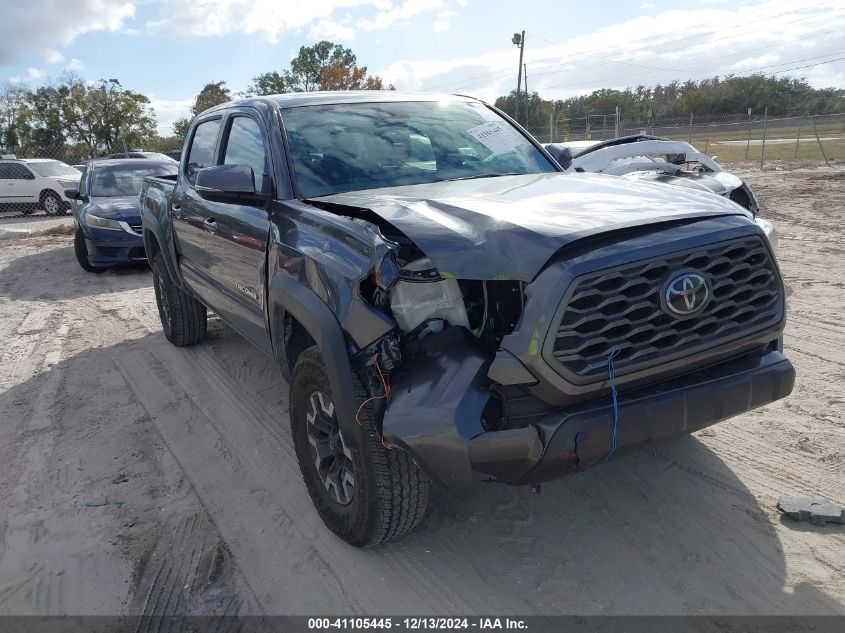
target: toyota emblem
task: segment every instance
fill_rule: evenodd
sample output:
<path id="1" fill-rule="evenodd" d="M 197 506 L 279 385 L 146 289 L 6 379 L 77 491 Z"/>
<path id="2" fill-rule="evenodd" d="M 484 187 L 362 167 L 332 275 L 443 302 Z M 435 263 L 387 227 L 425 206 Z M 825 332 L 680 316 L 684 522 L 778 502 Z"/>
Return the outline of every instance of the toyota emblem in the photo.
<path id="1" fill-rule="evenodd" d="M 667 285 L 663 296 L 665 308 L 670 314 L 679 317 L 691 316 L 701 311 L 710 299 L 710 284 L 702 275 L 692 272 L 687 272 L 673 277 Z"/>

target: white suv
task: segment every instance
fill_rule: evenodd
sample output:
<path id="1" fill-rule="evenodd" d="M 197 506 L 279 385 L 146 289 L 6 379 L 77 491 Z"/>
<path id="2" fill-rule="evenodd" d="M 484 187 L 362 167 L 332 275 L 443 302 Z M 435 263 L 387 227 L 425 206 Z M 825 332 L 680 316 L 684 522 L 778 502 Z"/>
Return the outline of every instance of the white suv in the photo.
<path id="1" fill-rule="evenodd" d="M 70 202 L 64 195 L 65 188 L 77 188 L 81 174 L 78 170 L 61 161 L 49 159 L 28 159 L 4 158 L 0 161 L 0 206 L 5 207 L 10 205 L 26 214 L 32 213 L 37 208 L 41 208 L 49 215 L 64 215 L 70 207 Z"/>

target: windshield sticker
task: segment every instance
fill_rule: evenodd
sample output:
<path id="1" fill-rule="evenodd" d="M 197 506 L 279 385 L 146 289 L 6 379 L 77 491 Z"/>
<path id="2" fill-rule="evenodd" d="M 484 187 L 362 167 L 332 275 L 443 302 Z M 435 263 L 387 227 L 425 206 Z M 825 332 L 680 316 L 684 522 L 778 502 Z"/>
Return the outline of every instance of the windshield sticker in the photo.
<path id="1" fill-rule="evenodd" d="M 494 153 L 502 153 L 510 151 L 516 147 L 526 143 L 524 138 L 498 121 L 491 121 L 469 129 L 466 132 Z"/>

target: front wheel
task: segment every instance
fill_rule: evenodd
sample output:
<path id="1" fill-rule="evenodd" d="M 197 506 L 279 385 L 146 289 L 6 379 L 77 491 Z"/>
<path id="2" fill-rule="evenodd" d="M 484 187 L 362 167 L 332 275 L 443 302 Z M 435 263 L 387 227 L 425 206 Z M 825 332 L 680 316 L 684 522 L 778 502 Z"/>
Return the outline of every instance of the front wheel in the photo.
<path id="1" fill-rule="evenodd" d="M 177 346 L 187 346 L 197 343 L 205 338 L 207 329 L 207 311 L 205 306 L 176 285 L 171 278 L 162 255 L 159 251 L 154 257 L 152 261 L 153 284 L 160 317 L 166 339 Z"/>
<path id="2" fill-rule="evenodd" d="M 324 363 L 318 347 L 312 346 L 301 353 L 292 371 L 290 406 L 290 421 L 295 450 L 306 487 L 321 518 L 328 528 L 345 541 L 357 547 L 379 544 L 398 539 L 412 531 L 424 517 L 429 499 L 430 481 L 406 452 L 384 445 L 374 422 L 371 407 L 365 405 L 358 414 L 359 448 L 351 448 L 341 432 Z M 356 408 L 369 397 L 362 383 L 353 375 Z"/>
<path id="3" fill-rule="evenodd" d="M 87 272 L 98 273 L 106 272 L 107 268 L 103 267 L 96 267 L 91 265 L 89 261 L 89 255 L 84 235 L 81 228 L 77 227 L 74 236 L 74 250 L 76 258 L 81 267 Z"/>

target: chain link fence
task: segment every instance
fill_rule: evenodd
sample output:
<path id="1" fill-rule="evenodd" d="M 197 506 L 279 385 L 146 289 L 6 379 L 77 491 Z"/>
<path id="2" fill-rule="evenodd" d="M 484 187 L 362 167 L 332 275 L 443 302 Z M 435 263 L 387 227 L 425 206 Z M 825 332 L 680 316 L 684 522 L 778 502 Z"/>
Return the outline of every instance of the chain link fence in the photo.
<path id="1" fill-rule="evenodd" d="M 769 117 L 765 110 L 761 113 L 728 115 L 699 115 L 693 114 L 677 117 L 626 118 L 623 114 L 594 114 L 572 119 L 550 116 L 548 126 L 534 126 L 528 129 L 540 142 L 598 141 L 635 134 L 646 134 L 687 141 L 704 153 L 712 155 L 722 162 L 755 161 L 762 170 L 768 162 L 814 162 L 832 167 L 845 166 L 845 113 L 834 114 Z"/>
<path id="2" fill-rule="evenodd" d="M 725 163 L 748 161 L 765 170 L 767 163 L 811 163 L 841 168 L 845 163 L 845 114 L 809 115 L 786 117 L 771 117 L 764 113 L 728 115 L 704 115 L 694 114 L 677 117 L 629 118 L 617 113 L 596 114 L 570 119 L 560 116 L 550 116 L 548 125 L 530 127 L 529 131 L 541 142 L 598 141 L 634 134 L 646 134 L 688 141 L 699 150 Z M 86 159 L 76 149 L 61 147 L 31 155 L 0 147 L 0 219 L 34 216 L 61 216 L 70 214 L 70 202 L 64 195 L 64 189 L 75 188 Z M 178 159 L 178 147 L 167 153 Z"/>
<path id="3" fill-rule="evenodd" d="M 0 223 L 5 219 L 31 217 L 65 217 L 71 214 L 71 202 L 65 195 L 65 190 L 76 188 L 86 163 L 90 158 L 80 152 L 78 148 L 58 147 L 30 152 L 16 148 L 5 148 L 0 145 Z M 147 152 L 140 148 L 132 148 L 110 155 L 114 158 L 127 157 L 142 158 L 146 157 L 159 158 L 166 156 L 178 161 L 181 147 L 172 149 L 168 148 L 155 152 Z"/>

